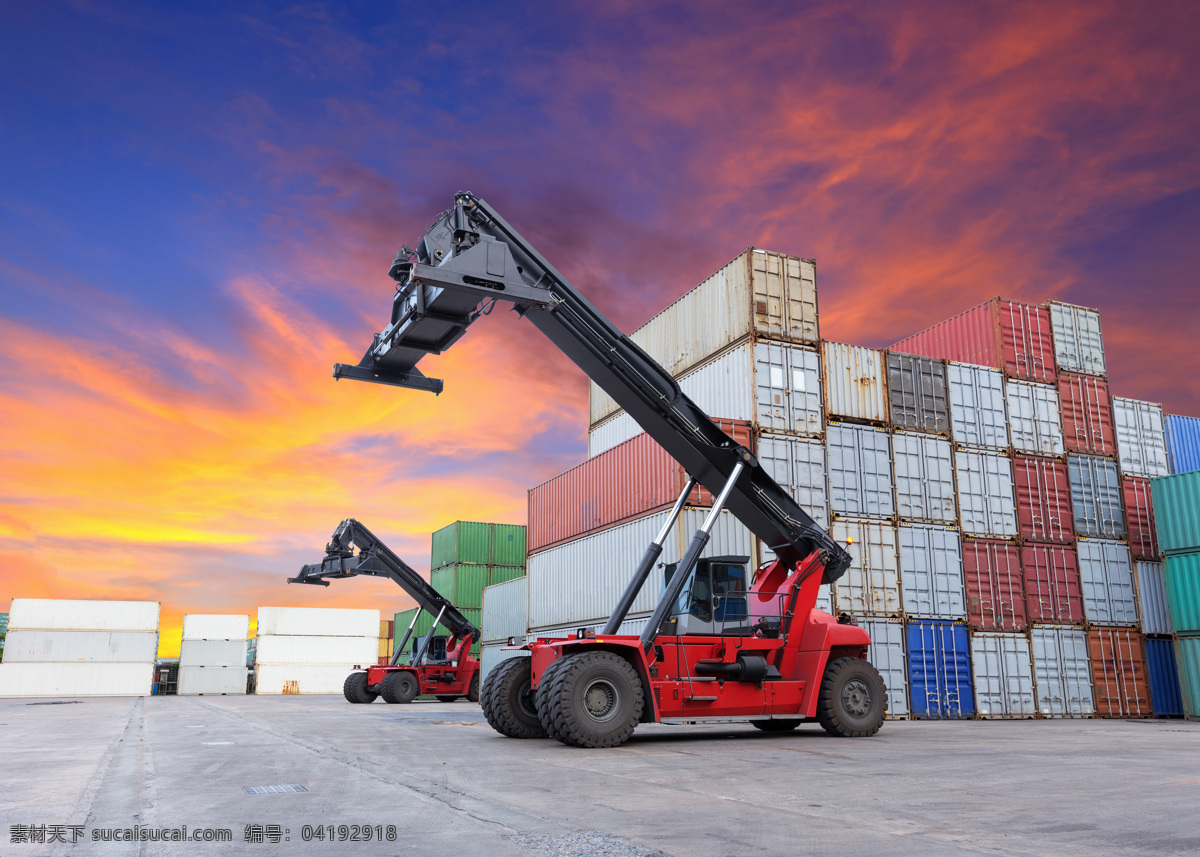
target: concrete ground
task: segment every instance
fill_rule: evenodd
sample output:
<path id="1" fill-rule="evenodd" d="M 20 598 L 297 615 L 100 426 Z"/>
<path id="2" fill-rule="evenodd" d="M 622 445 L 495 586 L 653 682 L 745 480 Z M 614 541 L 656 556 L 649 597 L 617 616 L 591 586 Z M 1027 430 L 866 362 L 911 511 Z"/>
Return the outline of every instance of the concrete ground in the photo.
<path id="1" fill-rule="evenodd" d="M 464 702 L 353 706 L 336 696 L 108 698 L 53 705 L 40 700 L 0 699 L 0 855 L 153 855 L 258 854 L 469 855 L 591 855 L 595 857 L 774 855 L 1155 855 L 1200 854 L 1200 723 L 1173 721 L 888 722 L 874 739 L 833 739 L 812 724 L 784 736 L 759 733 L 748 726 L 639 727 L 629 744 L 614 750 L 578 750 L 547 740 L 506 740 L 487 726 L 477 705 Z M 135 826 L 229 829 L 233 842 L 93 842 L 94 831 Z M 356 842 L 302 841 L 304 826 L 375 825 L 395 825 L 395 840 Z M 13 843 L 13 831 L 43 825 L 81 826 L 77 845 Z M 244 786 L 303 785 L 304 793 L 245 794 Z M 246 842 L 247 826 L 260 825 L 266 842 Z M 272 843 L 270 825 L 279 825 L 279 843 Z"/>

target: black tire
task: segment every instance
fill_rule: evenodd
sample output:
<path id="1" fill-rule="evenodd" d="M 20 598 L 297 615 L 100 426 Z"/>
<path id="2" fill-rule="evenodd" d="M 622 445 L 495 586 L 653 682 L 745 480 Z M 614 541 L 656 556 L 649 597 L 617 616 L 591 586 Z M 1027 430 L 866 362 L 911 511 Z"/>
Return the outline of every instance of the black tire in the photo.
<path id="1" fill-rule="evenodd" d="M 640 720 L 644 704 L 644 695 L 641 682 L 634 668 L 620 656 L 608 651 L 586 651 L 570 657 L 555 677 L 554 685 L 547 695 L 547 715 L 552 718 L 557 739 L 568 745 L 590 748 L 604 748 L 618 746 L 628 740 Z"/>
<path id="2" fill-rule="evenodd" d="M 545 732 L 538 718 L 534 694 L 531 685 L 531 658 L 518 657 L 502 661 L 489 673 L 482 689 L 483 711 L 488 722 L 495 730 L 508 737 L 525 739 L 545 737 Z"/>
<path id="3" fill-rule="evenodd" d="M 562 739 L 557 729 L 549 701 L 556 692 L 556 688 L 563 666 L 575 655 L 566 655 L 555 660 L 543 673 L 536 692 L 536 699 L 539 719 L 548 737 L 561 741 Z"/>
<path id="4" fill-rule="evenodd" d="M 751 725 L 757 729 L 769 733 L 780 733 L 793 731 L 803 722 L 797 719 L 793 720 L 773 719 L 769 720 L 751 721 Z"/>
<path id="5" fill-rule="evenodd" d="M 381 683 L 381 692 L 385 701 L 391 704 L 409 704 L 419 693 L 419 681 L 413 672 L 406 670 L 389 671 Z"/>
<path id="6" fill-rule="evenodd" d="M 472 679 L 465 698 L 472 703 L 478 703 L 480 699 L 480 683 L 478 673 Z"/>
<path id="7" fill-rule="evenodd" d="M 456 695 L 436 695 L 436 699 L 440 702 L 447 703 L 455 702 L 459 697 Z"/>
<path id="8" fill-rule="evenodd" d="M 883 723 L 886 712 L 886 690 L 880 674 L 872 665 L 863 659 L 847 657 L 838 659 L 827 665 L 820 687 L 817 709 L 818 720 L 829 734 L 840 737 L 868 737 L 877 733 Z"/>
<path id="9" fill-rule="evenodd" d="M 343 694 L 347 701 L 354 704 L 368 704 L 374 702 L 378 694 L 367 687 L 367 672 L 353 672 L 345 679 L 343 687 Z"/>

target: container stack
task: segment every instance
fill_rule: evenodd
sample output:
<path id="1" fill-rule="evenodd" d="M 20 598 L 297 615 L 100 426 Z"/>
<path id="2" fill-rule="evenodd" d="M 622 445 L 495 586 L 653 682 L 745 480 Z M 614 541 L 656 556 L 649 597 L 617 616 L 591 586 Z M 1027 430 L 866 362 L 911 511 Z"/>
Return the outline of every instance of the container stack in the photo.
<path id="1" fill-rule="evenodd" d="M 333 694 L 342 692 L 344 681 L 352 669 L 376 663 L 378 655 L 379 610 L 362 609 L 259 607 L 257 617 L 257 646 L 254 678 L 256 694 Z"/>
<path id="2" fill-rule="evenodd" d="M 157 653 L 160 607 L 157 602 L 60 600 L 14 598 L 11 603 L 3 662 L 0 666 L 0 697 L 34 697 L 143 696 L 151 694 Z"/>
<path id="3" fill-rule="evenodd" d="M 0 660 L 2 660 L 8 624 L 9 613 L 0 613 Z"/>
<path id="4" fill-rule="evenodd" d="M 528 652 L 518 651 L 503 651 L 511 639 L 524 640 L 528 625 L 527 614 L 527 578 L 523 577 L 486 587 L 483 593 L 481 617 L 481 682 L 486 679 L 487 673 L 499 663 L 509 657 L 528 656 Z"/>
<path id="5" fill-rule="evenodd" d="M 1200 720 L 1200 469 L 1152 480 L 1151 489 L 1157 514 L 1155 519 L 1158 541 L 1165 560 L 1165 594 L 1171 626 L 1174 632 L 1173 649 L 1177 659 L 1170 667 L 1177 667 L 1180 697 L 1176 700 L 1188 719 Z M 1166 666 L 1170 654 L 1168 645 L 1155 643 L 1162 646 L 1163 676 L 1151 676 L 1155 690 L 1165 693 L 1171 688 Z"/>
<path id="6" fill-rule="evenodd" d="M 380 620 L 377 659 L 378 664 L 383 665 L 390 663 L 394 646 L 394 630 L 395 624 L 394 620 Z"/>
<path id="7" fill-rule="evenodd" d="M 249 616 L 242 614 L 184 614 L 176 693 L 180 695 L 245 695 L 247 691 L 247 661 L 249 629 Z"/>

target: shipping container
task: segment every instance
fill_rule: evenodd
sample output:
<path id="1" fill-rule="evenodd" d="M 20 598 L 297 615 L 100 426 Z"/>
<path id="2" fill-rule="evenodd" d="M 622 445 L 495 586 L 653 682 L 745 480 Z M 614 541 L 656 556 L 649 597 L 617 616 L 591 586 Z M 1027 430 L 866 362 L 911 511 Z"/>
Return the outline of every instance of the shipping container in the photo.
<path id="1" fill-rule="evenodd" d="M 1177 474 L 1200 470 L 1200 419 L 1193 417 L 1174 415 L 1165 415 L 1164 423 L 1170 470 L 1171 474 Z"/>
<path id="2" fill-rule="evenodd" d="M 1109 456 L 1115 454 L 1116 448 L 1112 414 L 1112 407 L 1107 383 L 1103 380 L 1092 376 L 1073 374 L 1062 374 L 1059 380 L 1059 391 L 1061 411 L 1064 429 L 1064 447 L 1069 452 Z"/>
<path id="3" fill-rule="evenodd" d="M 1169 475 L 1170 471 L 1166 446 L 1163 412 L 1160 404 L 1119 397 L 1112 397 L 1114 431 L 1117 441 L 1118 461 L 1123 475 L 1148 477 Z"/>
<path id="4" fill-rule="evenodd" d="M 1189 720 L 1200 720 L 1200 635 L 1176 635 L 1175 640 L 1175 651 L 1184 715 Z"/>
<path id="5" fill-rule="evenodd" d="M 110 663 L 153 663 L 157 657 L 158 633 L 153 631 L 84 631 L 11 629 L 7 633 L 4 651 L 4 662 L 41 662 L 45 663 L 90 661 Z"/>
<path id="6" fill-rule="evenodd" d="M 178 676 L 177 695 L 243 695 L 247 694 L 248 672 L 244 664 L 225 666 L 189 666 L 181 664 Z"/>
<path id="7" fill-rule="evenodd" d="M 486 644 L 490 642 L 505 641 L 512 637 L 524 639 L 528 626 L 528 592 L 527 579 L 523 577 L 489 587 L 484 590 L 481 617 L 481 640 Z"/>
<path id="8" fill-rule="evenodd" d="M 961 541 L 958 531 L 950 527 L 931 525 L 902 523 L 898 529 L 898 551 L 903 611 L 907 617 L 950 619 L 966 619 L 966 610 Z"/>
<path id="9" fill-rule="evenodd" d="M 9 614 L 9 631 L 20 630 L 121 631 L 157 632 L 159 623 L 160 606 L 157 602 L 12 598 Z"/>
<path id="10" fill-rule="evenodd" d="M 375 638 L 380 618 L 378 609 L 307 608 L 289 607 L 263 607 L 258 608 L 256 629 L 259 637 L 271 635 L 294 636 L 300 635 L 324 637 L 337 636 Z"/>
<path id="11" fill-rule="evenodd" d="M 891 719 L 906 719 L 910 713 L 908 698 L 907 657 L 904 646 L 905 634 L 903 620 L 896 618 L 858 618 L 857 622 L 872 638 L 867 659 L 881 674 L 888 696 L 887 717 Z"/>
<path id="12" fill-rule="evenodd" d="M 381 619 L 379 627 L 379 637 L 391 639 L 393 636 L 394 621 L 389 619 Z"/>
<path id="13" fill-rule="evenodd" d="M 889 518 L 895 514 L 890 434 L 885 430 L 861 426 L 830 423 L 826 431 L 826 443 L 828 450 L 829 495 L 831 512 L 836 517 L 840 515 L 859 517 Z"/>
<path id="14" fill-rule="evenodd" d="M 454 564 L 468 564 L 518 566 L 523 565 L 526 554 L 526 529 L 524 525 L 458 521 L 432 533 L 431 570 Z"/>
<path id="15" fill-rule="evenodd" d="M 1082 629 L 1048 625 L 1032 627 L 1030 632 L 1031 648 L 1039 710 L 1043 717 L 1091 717 L 1096 713 L 1090 669 L 1090 657 L 1086 633 Z"/>
<path id="16" fill-rule="evenodd" d="M 290 684 L 295 688 L 291 692 L 304 695 L 315 694 L 340 695 L 343 691 L 344 682 L 352 670 L 354 664 L 267 664 L 259 662 L 254 669 L 254 694 L 259 695 L 278 695 L 284 693 L 285 687 Z M 361 662 L 363 667 L 375 661 L 373 654 L 369 661 Z"/>
<path id="17" fill-rule="evenodd" d="M 1004 371 L 1011 376 L 1040 381 L 1053 381 L 1056 373 L 1050 314 L 1047 308 L 995 298 L 892 345 L 891 349 L 942 359 L 987 366 Z"/>
<path id="18" fill-rule="evenodd" d="M 486 680 L 487 676 L 494 667 L 504 660 L 514 657 L 529 657 L 531 653 L 527 650 L 520 650 L 506 649 L 507 643 L 485 644 L 481 649 L 479 678 L 481 685 Z"/>
<path id="19" fill-rule="evenodd" d="M 1146 634 L 1171 634 L 1173 629 L 1171 623 L 1166 588 L 1163 564 L 1159 562 L 1138 562 L 1135 566 L 1138 596 L 1138 605 L 1142 631 Z"/>
<path id="20" fill-rule="evenodd" d="M 257 653 L 257 663 L 262 664 L 369 664 L 376 662 L 378 637 L 337 637 L 260 635 Z"/>
<path id="21" fill-rule="evenodd" d="M 952 523 L 958 518 L 954 473 L 954 457 L 950 441 L 936 436 L 896 431 L 892 436 L 897 514 L 901 520 Z"/>
<path id="22" fill-rule="evenodd" d="M 1090 537 L 1108 539 L 1122 539 L 1128 536 L 1122 499 L 1122 489 L 1116 462 L 1110 459 L 1093 456 L 1069 455 L 1068 460 L 1068 475 L 1070 481 L 1075 530 L 1078 537 Z"/>
<path id="23" fill-rule="evenodd" d="M 1026 543 L 1021 548 L 1022 565 L 1028 621 L 1032 623 L 1073 624 L 1084 622 L 1082 586 L 1079 572 L 1077 551 L 1075 545 L 1061 545 Z"/>
<path id="24" fill-rule="evenodd" d="M 488 585 L 495 585 L 526 576 L 526 569 L 523 565 L 518 567 L 500 566 L 490 566 L 488 576 Z"/>
<path id="25" fill-rule="evenodd" d="M 946 367 L 944 361 L 889 350 L 885 356 L 890 419 L 891 424 L 896 428 L 942 434 L 949 434 L 950 428 Z"/>
<path id="26" fill-rule="evenodd" d="M 886 424 L 888 418 L 888 406 L 883 356 L 880 350 L 826 341 L 822 343 L 822 350 L 826 413 L 830 419 L 852 420 Z"/>
<path id="27" fill-rule="evenodd" d="M 1200 470 L 1151 480 L 1151 491 L 1159 549 L 1164 554 L 1181 553 L 1200 550 Z"/>
<path id="28" fill-rule="evenodd" d="M 1010 445 L 1006 401 L 1003 375 L 998 371 L 984 367 L 951 362 L 947 367 L 947 374 L 950 403 L 951 435 L 956 444 L 965 448 L 1007 450 Z"/>
<path id="29" fill-rule="evenodd" d="M 67 698 L 117 696 L 151 696 L 155 662 L 132 663 L 75 662 L 71 663 L 6 663 L 0 664 L 0 698 L 59 697 Z"/>
<path id="30" fill-rule="evenodd" d="M 1138 616 L 1131 558 L 1126 544 L 1103 540 L 1080 539 L 1077 546 L 1085 619 L 1093 625 L 1138 625 Z"/>
<path id="31" fill-rule="evenodd" d="M 1184 714 L 1182 698 L 1180 692 L 1180 679 L 1176 662 L 1174 641 L 1169 638 L 1157 638 L 1147 637 L 1144 641 L 1148 681 L 1150 687 L 1152 708 L 1156 716 L 1180 716 Z"/>
<path id="32" fill-rule="evenodd" d="M 1020 536 L 1024 539 L 1041 542 L 1072 542 L 1075 537 L 1068 471 L 1064 461 L 1046 458 L 1017 455 L 1013 457 L 1014 483 Z"/>
<path id="33" fill-rule="evenodd" d="M 1018 532 L 1012 464 L 1008 456 L 959 449 L 955 454 L 957 486 L 962 532 L 966 535 L 1007 538 L 1016 536 Z"/>
<path id="34" fill-rule="evenodd" d="M 1135 559 L 1157 559 L 1160 555 L 1154 521 L 1153 506 L 1149 480 L 1124 477 L 1121 481 L 1124 506 L 1126 515 L 1128 540 L 1131 552 Z"/>
<path id="35" fill-rule="evenodd" d="M 656 315 L 629 337 L 676 378 L 747 337 L 815 343 L 819 340 L 815 267 L 812 261 L 750 248 Z M 589 388 L 589 424 L 594 425 L 617 409 L 611 399 L 593 381 Z"/>
<path id="36" fill-rule="evenodd" d="M 884 616 L 901 614 L 901 604 L 898 560 L 897 527 L 891 523 L 871 521 L 836 520 L 831 527 L 831 535 L 836 542 L 845 546 L 852 559 L 849 569 L 833 583 L 833 597 L 836 610 L 855 616 L 871 615 Z"/>
<path id="37" fill-rule="evenodd" d="M 763 433 L 759 436 L 756 448 L 756 455 L 761 466 L 822 528 L 829 529 L 829 508 L 826 451 L 825 443 L 818 440 Z"/>
<path id="38" fill-rule="evenodd" d="M 1062 422 L 1057 389 L 1053 386 L 1009 379 L 1006 383 L 1007 403 L 1011 443 L 1015 450 L 1033 455 L 1059 456 L 1065 452 Z"/>
<path id="39" fill-rule="evenodd" d="M 1005 631 L 1020 631 L 1025 629 L 1027 622 L 1026 605 L 1019 548 L 1011 542 L 971 539 L 964 539 L 962 546 L 964 577 L 968 623 L 970 627 L 984 630 Z"/>
<path id="40" fill-rule="evenodd" d="M 1057 368 L 1059 372 L 1076 372 L 1102 376 L 1106 375 L 1106 368 L 1099 310 L 1051 301 L 1049 305 Z"/>
<path id="41" fill-rule="evenodd" d="M 179 660 L 181 667 L 241 667 L 244 672 L 248 651 L 247 640 L 204 639 L 198 640 L 182 640 Z"/>
<path id="42" fill-rule="evenodd" d="M 1022 634 L 977 632 L 971 635 L 971 658 L 973 682 L 979 716 L 986 719 L 1001 718 L 1033 718 L 1037 712 L 1036 696 L 1029 640 Z"/>
<path id="43" fill-rule="evenodd" d="M 1200 551 L 1186 554 L 1173 554 L 1164 558 L 1165 587 L 1171 623 L 1174 632 L 1182 634 L 1200 634 Z"/>
<path id="44" fill-rule="evenodd" d="M 1141 636 L 1137 631 L 1124 628 L 1094 628 L 1087 631 L 1097 715 L 1104 717 L 1151 717 L 1153 712 Z"/>
<path id="45" fill-rule="evenodd" d="M 242 614 L 185 614 L 183 619 L 182 640 L 238 640 L 245 641 L 249 636 L 249 616 Z"/>
<path id="46" fill-rule="evenodd" d="M 959 719 L 971 717 L 975 711 L 970 659 L 968 630 L 963 623 L 938 621 L 911 621 L 906 623 L 906 635 L 912 714 L 919 719 Z"/>
<path id="47" fill-rule="evenodd" d="M 481 606 L 482 590 L 488 583 L 490 566 L 484 565 L 456 564 L 435 569 L 430 574 L 430 585 L 457 607 L 472 607 L 477 608 Z"/>

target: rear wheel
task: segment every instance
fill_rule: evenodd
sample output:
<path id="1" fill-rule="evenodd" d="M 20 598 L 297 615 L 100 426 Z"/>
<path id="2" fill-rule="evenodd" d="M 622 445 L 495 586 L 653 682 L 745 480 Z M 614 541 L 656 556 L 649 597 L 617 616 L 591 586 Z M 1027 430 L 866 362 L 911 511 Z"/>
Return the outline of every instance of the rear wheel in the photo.
<path id="1" fill-rule="evenodd" d="M 491 670 L 482 688 L 482 706 L 486 719 L 495 730 L 508 737 L 515 738 L 536 738 L 545 737 L 545 732 L 538 718 L 534 694 L 531 684 L 531 658 L 519 657 L 503 661 Z"/>
<path id="2" fill-rule="evenodd" d="M 343 687 L 343 694 L 347 701 L 354 704 L 368 704 L 374 702 L 378 694 L 367 687 L 367 672 L 353 672 L 345 679 Z"/>
<path id="3" fill-rule="evenodd" d="M 382 695 L 386 702 L 393 704 L 408 704 L 417 696 L 419 689 L 419 683 L 415 674 L 407 670 L 389 671 L 385 676 L 381 684 Z"/>
<path id="4" fill-rule="evenodd" d="M 861 658 L 840 658 L 827 665 L 821 684 L 817 708 L 818 721 L 829 734 L 841 737 L 869 737 L 879 731 L 886 713 L 886 691 L 880 674 L 871 664 Z"/>
<path id="5" fill-rule="evenodd" d="M 588 651 L 571 656 L 561 668 L 546 699 L 546 713 L 552 719 L 557 739 L 569 745 L 591 748 L 614 747 L 624 743 L 630 736 L 641 718 L 644 702 L 642 685 L 634 668 L 620 656 L 607 651 Z"/>
<path id="6" fill-rule="evenodd" d="M 480 699 L 480 684 L 478 674 L 476 674 L 472 679 L 466 697 L 469 702 L 474 703 L 478 703 Z"/>
<path id="7" fill-rule="evenodd" d="M 751 725 L 761 731 L 772 733 L 779 733 L 792 731 L 800 725 L 802 721 L 797 719 L 773 719 L 769 720 L 751 721 Z"/>

